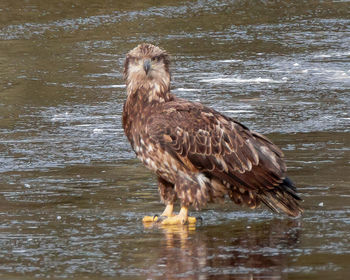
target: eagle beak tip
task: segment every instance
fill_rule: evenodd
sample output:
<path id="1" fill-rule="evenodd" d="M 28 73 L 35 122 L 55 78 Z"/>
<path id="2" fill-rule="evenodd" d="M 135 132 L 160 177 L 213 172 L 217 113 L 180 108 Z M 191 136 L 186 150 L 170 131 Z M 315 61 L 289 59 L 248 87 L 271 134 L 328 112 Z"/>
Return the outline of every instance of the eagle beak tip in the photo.
<path id="1" fill-rule="evenodd" d="M 147 60 L 145 60 L 143 65 L 144 71 L 146 72 L 146 76 L 151 68 L 151 62 L 148 58 Z"/>

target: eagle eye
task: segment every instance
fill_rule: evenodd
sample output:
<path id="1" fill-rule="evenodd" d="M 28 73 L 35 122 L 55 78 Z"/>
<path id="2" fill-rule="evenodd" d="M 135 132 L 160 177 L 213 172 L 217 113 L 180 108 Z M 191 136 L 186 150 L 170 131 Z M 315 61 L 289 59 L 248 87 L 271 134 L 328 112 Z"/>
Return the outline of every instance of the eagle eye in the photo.
<path id="1" fill-rule="evenodd" d="M 135 59 L 136 61 L 135 57 L 129 57 L 129 63 L 135 63 Z"/>
<path id="2" fill-rule="evenodd" d="M 152 61 L 156 61 L 159 62 L 161 58 L 158 56 L 153 57 L 151 59 Z"/>

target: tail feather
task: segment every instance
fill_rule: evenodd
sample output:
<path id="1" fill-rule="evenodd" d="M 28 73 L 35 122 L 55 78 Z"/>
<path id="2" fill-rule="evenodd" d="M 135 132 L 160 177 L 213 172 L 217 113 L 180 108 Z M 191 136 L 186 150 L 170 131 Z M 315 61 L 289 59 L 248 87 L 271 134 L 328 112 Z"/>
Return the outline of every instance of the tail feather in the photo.
<path id="1" fill-rule="evenodd" d="M 300 215 L 303 211 L 303 210 L 299 204 L 299 202 L 301 199 L 296 192 L 296 188 L 292 181 L 288 178 L 285 178 L 280 185 L 271 190 L 265 192 L 260 196 L 260 200 L 268 207 L 273 211 L 280 213 L 281 211 L 291 216 L 296 217 Z"/>

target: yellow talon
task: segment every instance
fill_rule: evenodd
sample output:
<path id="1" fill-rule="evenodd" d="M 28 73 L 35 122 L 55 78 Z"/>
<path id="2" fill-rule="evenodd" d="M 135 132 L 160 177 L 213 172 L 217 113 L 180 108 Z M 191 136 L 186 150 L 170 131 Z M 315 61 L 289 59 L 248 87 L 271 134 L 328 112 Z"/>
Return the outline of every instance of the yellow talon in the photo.
<path id="1" fill-rule="evenodd" d="M 188 217 L 188 224 L 196 224 L 197 220 L 195 217 Z"/>
<path id="2" fill-rule="evenodd" d="M 142 220 L 144 223 L 155 222 L 158 220 L 158 216 L 144 216 Z"/>

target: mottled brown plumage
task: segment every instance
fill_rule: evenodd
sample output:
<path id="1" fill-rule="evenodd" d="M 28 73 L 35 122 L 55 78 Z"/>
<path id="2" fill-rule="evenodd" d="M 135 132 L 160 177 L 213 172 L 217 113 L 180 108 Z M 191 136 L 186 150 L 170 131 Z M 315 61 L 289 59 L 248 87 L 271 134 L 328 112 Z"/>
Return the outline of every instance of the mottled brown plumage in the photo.
<path id="1" fill-rule="evenodd" d="M 182 206 L 187 207 L 191 205 L 197 209 L 209 202 L 222 201 L 226 195 L 236 203 L 255 208 L 262 202 L 272 210 L 277 212 L 281 211 L 291 216 L 297 216 L 303 211 L 298 203 L 300 199 L 296 193 L 296 189 L 292 182 L 286 177 L 286 166 L 283 159 L 283 152 L 264 136 L 251 130 L 234 120 L 218 112 L 199 103 L 189 101 L 175 97 L 170 91 L 169 57 L 165 51 L 150 44 L 141 44 L 127 54 L 125 63 L 124 76 L 127 86 L 127 99 L 124 105 L 123 118 L 123 126 L 126 134 L 137 156 L 147 167 L 157 174 L 159 183 L 159 190 L 162 201 L 168 205 L 172 205 L 178 198 Z"/>

